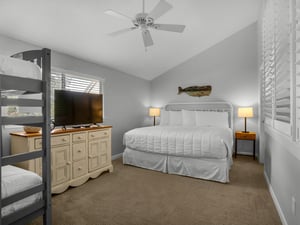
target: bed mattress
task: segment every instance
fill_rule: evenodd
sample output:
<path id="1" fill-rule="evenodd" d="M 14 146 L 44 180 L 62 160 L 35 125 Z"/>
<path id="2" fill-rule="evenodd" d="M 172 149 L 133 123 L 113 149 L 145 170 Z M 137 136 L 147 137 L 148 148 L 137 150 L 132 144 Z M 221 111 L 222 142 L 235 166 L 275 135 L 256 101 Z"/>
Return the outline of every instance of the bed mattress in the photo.
<path id="1" fill-rule="evenodd" d="M 3 166 L 1 169 L 2 174 L 1 179 L 1 197 L 2 199 L 30 188 L 42 183 L 42 178 L 33 172 L 29 171 L 9 165 L 10 166 Z M 3 208 L 2 207 L 1 216 L 3 217 L 23 208 L 36 202 L 42 199 L 42 193 L 37 193 L 21 200 L 13 203 Z"/>
<path id="2" fill-rule="evenodd" d="M 184 157 L 203 158 L 207 158 L 224 159 L 232 155 L 231 151 L 233 143 L 232 129 L 228 128 L 222 128 L 207 126 L 200 127 L 194 126 L 157 126 L 153 127 L 136 128 L 125 133 L 124 138 L 124 145 L 129 148 L 140 151 L 149 152 L 167 155 Z"/>
<path id="3" fill-rule="evenodd" d="M 0 74 L 7 75 L 30 78 L 35 79 L 40 79 L 42 78 L 41 73 L 41 69 L 35 64 L 31 62 L 6 56 L 0 55 Z"/>

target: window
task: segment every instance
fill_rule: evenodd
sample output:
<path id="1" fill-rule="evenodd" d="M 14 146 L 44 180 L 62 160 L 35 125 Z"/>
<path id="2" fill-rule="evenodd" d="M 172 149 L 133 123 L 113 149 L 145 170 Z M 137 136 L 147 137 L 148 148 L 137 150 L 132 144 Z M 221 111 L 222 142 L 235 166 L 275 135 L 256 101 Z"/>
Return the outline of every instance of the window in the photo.
<path id="1" fill-rule="evenodd" d="M 262 89 L 262 100 L 263 114 L 265 123 L 282 132 L 290 136 L 291 134 L 291 123 L 292 125 L 291 116 L 291 73 L 290 69 L 291 61 L 291 56 L 290 51 L 291 47 L 290 42 L 291 38 L 290 33 L 290 6 L 289 1 L 283 0 L 266 0 L 265 5 L 262 22 L 263 36 L 262 35 L 263 43 L 263 64 Z"/>
<path id="2" fill-rule="evenodd" d="M 81 76 L 72 74 L 69 72 L 52 72 L 51 75 L 51 118 L 54 118 L 54 91 L 57 90 L 64 90 L 80 92 L 99 94 L 103 94 L 103 86 L 104 80 L 101 78 L 98 79 L 94 78 L 86 77 L 83 75 Z"/>
<path id="3" fill-rule="evenodd" d="M 289 18 L 290 6 L 289 1 L 285 0 L 274 0 L 275 7 L 274 8 L 275 40 L 275 80 L 274 103 L 274 127 L 278 130 L 290 136 L 292 135 L 291 122 L 291 81 L 291 74 L 290 67 L 291 63 L 290 58 L 290 27 Z"/>
<path id="4" fill-rule="evenodd" d="M 296 5 L 293 8 L 292 15 L 293 21 L 292 20 L 293 41 L 293 64 L 292 68 L 294 76 L 293 82 L 295 83 L 293 92 L 294 96 L 294 104 L 293 104 L 295 109 L 294 111 L 295 115 L 294 120 L 295 127 L 294 128 L 295 139 L 296 141 L 300 141 L 300 0 L 292 1 L 294 2 L 292 3 Z"/>
<path id="5" fill-rule="evenodd" d="M 263 44 L 262 42 L 263 50 L 263 63 L 264 63 L 263 67 L 262 88 L 262 92 L 263 100 L 262 98 L 263 106 L 263 114 L 265 123 L 271 125 L 273 118 L 273 112 L 274 98 L 273 100 L 274 92 L 274 88 L 275 66 L 275 49 L 274 26 L 274 5 L 273 1 L 267 1 L 264 13 L 263 22 L 263 29 L 262 33 L 263 37 Z"/>
<path id="6" fill-rule="evenodd" d="M 90 78 L 82 77 L 71 74 L 61 73 L 57 73 L 55 72 L 51 74 L 51 89 L 53 90 L 57 89 L 61 90 L 61 89 L 65 90 L 90 93 L 100 94 L 103 92 L 102 89 L 102 81 L 100 80 Z"/>

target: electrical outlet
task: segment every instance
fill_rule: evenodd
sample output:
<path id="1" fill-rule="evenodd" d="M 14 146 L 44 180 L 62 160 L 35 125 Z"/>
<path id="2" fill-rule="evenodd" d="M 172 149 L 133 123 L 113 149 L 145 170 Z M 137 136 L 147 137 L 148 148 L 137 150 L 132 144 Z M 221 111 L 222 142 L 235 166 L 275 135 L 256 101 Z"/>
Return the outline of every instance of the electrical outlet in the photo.
<path id="1" fill-rule="evenodd" d="M 295 215 L 296 215 L 296 200 L 294 196 L 292 198 L 292 214 Z"/>

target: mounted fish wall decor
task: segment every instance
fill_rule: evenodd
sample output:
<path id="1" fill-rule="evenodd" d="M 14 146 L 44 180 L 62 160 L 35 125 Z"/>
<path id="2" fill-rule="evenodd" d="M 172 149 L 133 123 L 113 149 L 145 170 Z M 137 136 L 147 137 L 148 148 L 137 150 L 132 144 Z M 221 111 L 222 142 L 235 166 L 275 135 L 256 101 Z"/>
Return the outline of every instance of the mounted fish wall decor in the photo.
<path id="1" fill-rule="evenodd" d="M 191 86 L 186 88 L 178 87 L 178 95 L 184 92 L 189 95 L 191 96 L 198 97 L 205 96 L 209 96 L 211 92 L 212 88 L 210 85 L 205 85 L 207 86 Z"/>

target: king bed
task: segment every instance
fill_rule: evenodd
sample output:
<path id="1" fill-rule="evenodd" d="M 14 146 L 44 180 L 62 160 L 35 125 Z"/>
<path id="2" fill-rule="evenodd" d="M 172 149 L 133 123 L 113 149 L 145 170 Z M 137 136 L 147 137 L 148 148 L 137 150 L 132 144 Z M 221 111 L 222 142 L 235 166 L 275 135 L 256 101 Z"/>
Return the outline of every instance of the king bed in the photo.
<path id="1" fill-rule="evenodd" d="M 168 104 L 161 111 L 160 125 L 158 126 L 137 128 L 129 131 L 124 134 L 124 141 L 125 149 L 123 155 L 123 163 L 126 164 L 171 174 L 175 174 L 216 181 L 224 183 L 229 182 L 229 171 L 232 164 L 232 148 L 233 144 L 232 115 L 232 105 L 227 102 L 215 101 L 211 102 L 185 103 Z"/>

